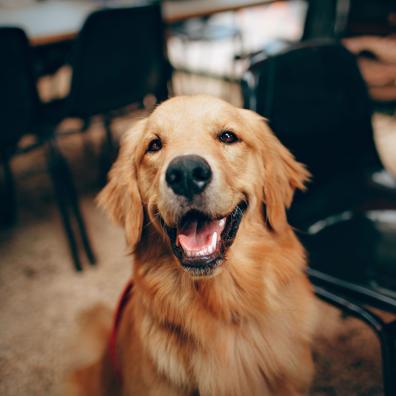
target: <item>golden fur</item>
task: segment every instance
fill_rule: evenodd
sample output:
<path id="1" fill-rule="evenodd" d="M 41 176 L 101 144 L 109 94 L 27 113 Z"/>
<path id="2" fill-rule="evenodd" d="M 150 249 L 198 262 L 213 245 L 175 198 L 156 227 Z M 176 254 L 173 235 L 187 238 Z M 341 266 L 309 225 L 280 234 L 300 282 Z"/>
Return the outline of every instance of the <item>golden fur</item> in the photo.
<path id="1" fill-rule="evenodd" d="M 108 184 L 99 196 L 99 203 L 125 230 L 126 239 L 133 252 L 134 263 L 132 296 L 123 315 L 117 338 L 117 353 L 123 377 L 122 385 L 115 377 L 106 351 L 99 363 L 75 373 L 82 395 L 136 395 L 153 396 L 178 395 L 225 396 L 266 395 L 289 396 L 306 394 L 311 380 L 313 369 L 310 346 L 315 318 L 311 288 L 304 273 L 306 263 L 304 251 L 287 221 L 285 210 L 291 203 L 294 189 L 303 189 L 308 173 L 279 142 L 262 118 L 250 111 L 236 108 L 218 99 L 205 96 L 173 98 L 163 103 L 146 119 L 139 121 L 125 136 L 119 157 L 111 170 Z M 172 252 L 168 239 L 159 222 L 158 214 L 169 224 L 175 224 L 177 208 L 164 189 L 164 173 L 167 165 L 176 155 L 197 154 L 205 158 L 214 171 L 214 178 L 206 197 L 208 211 L 214 214 L 229 213 L 241 199 L 247 199 L 249 204 L 234 242 L 227 252 L 225 260 L 212 276 L 196 278 L 185 272 Z M 226 145 L 218 141 L 217 134 L 225 129 L 234 131 L 242 140 L 238 144 Z M 157 135 L 163 140 L 163 149 L 151 156 L 146 153 L 147 144 Z"/>

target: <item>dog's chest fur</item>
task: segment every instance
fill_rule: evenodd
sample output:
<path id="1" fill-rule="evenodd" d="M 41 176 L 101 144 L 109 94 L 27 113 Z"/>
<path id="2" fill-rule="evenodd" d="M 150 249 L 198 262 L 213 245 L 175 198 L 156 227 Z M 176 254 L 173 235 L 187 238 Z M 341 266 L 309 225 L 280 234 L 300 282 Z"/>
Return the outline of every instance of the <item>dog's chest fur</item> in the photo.
<path id="1" fill-rule="evenodd" d="M 278 314 L 263 314 L 264 310 L 254 319 L 241 318 L 236 311 L 229 321 L 216 317 L 194 301 L 190 307 L 181 300 L 166 301 L 165 297 L 155 302 L 149 302 L 150 310 L 144 303 L 141 307 L 142 319 L 137 330 L 144 342 L 144 348 L 157 374 L 165 379 L 183 394 L 193 394 L 196 390 L 200 396 L 219 395 L 260 395 L 273 394 L 271 389 L 277 387 L 277 382 L 288 369 L 286 364 L 296 362 L 295 348 L 290 344 L 290 337 Z"/>
<path id="2" fill-rule="evenodd" d="M 142 330 L 145 334 L 149 334 L 156 341 L 147 343 L 147 351 L 158 372 L 166 377 L 170 382 L 183 388 L 197 388 L 200 395 L 222 395 L 263 394 L 263 390 L 268 389 L 264 373 L 270 371 L 276 371 L 275 356 L 265 355 L 268 350 L 260 347 L 266 345 L 265 338 L 254 324 L 219 326 L 219 331 L 207 339 L 197 339 L 195 335 L 187 334 L 188 330 L 167 323 L 160 325 L 156 325 L 147 317 L 142 323 Z"/>

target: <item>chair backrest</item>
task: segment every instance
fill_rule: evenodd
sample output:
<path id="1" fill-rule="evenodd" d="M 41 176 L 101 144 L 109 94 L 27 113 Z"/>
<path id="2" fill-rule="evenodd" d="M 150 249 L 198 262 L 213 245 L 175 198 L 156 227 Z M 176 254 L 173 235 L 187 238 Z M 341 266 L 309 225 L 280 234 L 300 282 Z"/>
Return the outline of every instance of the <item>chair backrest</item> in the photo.
<path id="1" fill-rule="evenodd" d="M 294 154 L 298 160 L 306 164 L 313 174 L 313 184 L 326 183 L 331 179 L 354 170 L 363 170 L 379 162 L 373 139 L 373 133 L 371 121 L 371 105 L 366 85 L 360 73 L 354 56 L 338 43 L 321 41 L 308 44 L 303 44 L 298 47 L 268 58 L 252 65 L 244 77 L 243 84 L 245 106 L 268 118 L 271 126 L 279 138 Z"/>
<path id="2" fill-rule="evenodd" d="M 72 61 L 73 74 L 69 99 L 69 114 L 75 116 L 88 116 L 111 111 L 136 102 L 142 102 L 146 95 L 153 94 L 161 101 L 167 97 L 167 84 L 170 73 L 165 51 L 164 27 L 161 15 L 160 1 L 126 8 L 110 8 L 97 11 L 91 14 L 87 19 L 76 41 Z"/>
<path id="3" fill-rule="evenodd" d="M 336 0 L 307 0 L 307 12 L 305 20 L 303 36 L 302 39 L 303 41 L 312 39 L 334 37 L 334 26 L 336 15 Z"/>
<path id="4" fill-rule="evenodd" d="M 308 7 L 304 27 L 302 41 L 317 39 L 332 38 L 339 38 L 344 34 L 347 24 L 351 0 L 308 0 Z"/>
<path id="5" fill-rule="evenodd" d="M 0 54 L 1 58 L 0 65 L 0 153 L 13 148 L 23 134 L 28 133 L 34 122 L 37 114 L 38 96 L 33 75 L 32 62 L 29 43 L 25 34 L 22 29 L 11 27 L 2 27 L 0 30 Z"/>

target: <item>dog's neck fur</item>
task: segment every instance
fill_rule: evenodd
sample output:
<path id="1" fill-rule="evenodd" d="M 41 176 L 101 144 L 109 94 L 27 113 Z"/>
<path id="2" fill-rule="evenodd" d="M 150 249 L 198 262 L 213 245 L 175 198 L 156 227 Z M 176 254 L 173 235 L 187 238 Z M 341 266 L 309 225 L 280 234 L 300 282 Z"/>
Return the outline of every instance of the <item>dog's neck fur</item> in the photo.
<path id="1" fill-rule="evenodd" d="M 239 233 L 246 232 L 257 237 L 243 243 L 237 238 L 228 251 L 221 273 L 210 278 L 195 280 L 182 269 L 171 251 L 168 242 L 150 225 L 146 227 L 141 241 L 134 254 L 139 264 L 134 270 L 134 297 L 136 308 L 145 319 L 139 324 L 142 337 L 155 332 L 164 334 L 168 347 L 161 351 L 171 359 L 172 351 L 179 365 L 177 370 L 170 370 L 170 362 L 164 363 L 164 367 L 158 367 L 172 382 L 181 385 L 188 383 L 194 378 L 200 391 L 206 394 L 230 394 L 230 388 L 216 388 L 218 383 L 230 383 L 240 377 L 242 382 L 233 384 L 236 394 L 244 394 L 249 385 L 263 381 L 260 367 L 277 364 L 275 356 L 261 356 L 258 346 L 247 346 L 246 339 L 251 338 L 264 327 L 267 315 L 278 315 L 277 311 L 283 304 L 278 297 L 293 276 L 300 276 L 304 265 L 304 257 L 303 250 L 289 227 L 283 235 L 284 257 L 280 259 L 273 255 L 273 245 L 280 237 L 271 234 L 262 224 L 242 221 Z M 203 366 L 218 371 L 218 367 L 227 367 L 229 359 L 236 358 L 240 360 L 227 376 L 214 380 L 205 393 L 199 382 L 200 375 L 206 375 L 206 384 L 210 384 L 210 373 L 198 373 L 196 368 L 189 367 L 190 353 L 199 353 L 206 357 Z M 256 358 L 258 371 L 241 377 L 239 370 L 244 371 L 243 362 Z M 300 256 L 296 262 L 287 262 L 289 249 L 295 252 L 300 250 Z M 186 348 L 179 348 L 181 344 L 195 345 L 193 350 L 186 352 Z M 162 361 L 158 354 L 162 347 L 158 346 L 158 351 L 150 351 L 157 356 L 153 361 Z M 240 349 L 241 356 L 235 356 L 233 348 Z M 227 329 L 221 336 L 217 333 L 218 328 Z M 263 251 L 267 252 L 265 257 L 256 257 Z M 210 359 L 223 361 L 212 365 Z M 275 328 L 270 330 L 281 333 L 282 329 Z M 174 258 L 173 263 L 169 258 L 170 254 Z M 179 355 L 183 349 L 185 354 Z M 296 258 L 295 254 L 290 256 Z"/>

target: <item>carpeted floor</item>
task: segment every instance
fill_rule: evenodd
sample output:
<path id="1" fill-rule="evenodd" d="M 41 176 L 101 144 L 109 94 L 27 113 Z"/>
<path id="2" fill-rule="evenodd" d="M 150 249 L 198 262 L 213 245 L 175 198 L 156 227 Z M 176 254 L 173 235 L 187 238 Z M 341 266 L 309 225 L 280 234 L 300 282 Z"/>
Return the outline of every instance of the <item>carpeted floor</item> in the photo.
<path id="1" fill-rule="evenodd" d="M 95 124 L 84 138 L 79 134 L 61 139 L 61 147 L 73 168 L 81 198 L 82 207 L 98 259 L 97 267 L 86 267 L 83 273 L 74 272 L 57 210 L 54 204 L 50 184 L 45 172 L 43 151 L 39 151 L 14 160 L 13 165 L 16 175 L 18 193 L 19 215 L 17 223 L 10 228 L 0 232 L 0 396 L 26 396 L 59 395 L 64 372 L 76 358 L 77 315 L 83 310 L 101 302 L 113 307 L 124 284 L 130 273 L 131 264 L 121 230 L 111 224 L 94 203 L 94 197 L 97 192 L 97 144 L 102 134 L 100 124 Z M 354 319 L 342 317 L 339 311 L 318 302 L 322 316 L 315 345 L 316 376 L 311 395 L 337 395 L 382 395 L 381 373 L 378 343 L 369 329 Z M 118 131 L 125 130 L 132 120 L 125 118 L 116 125 Z"/>

